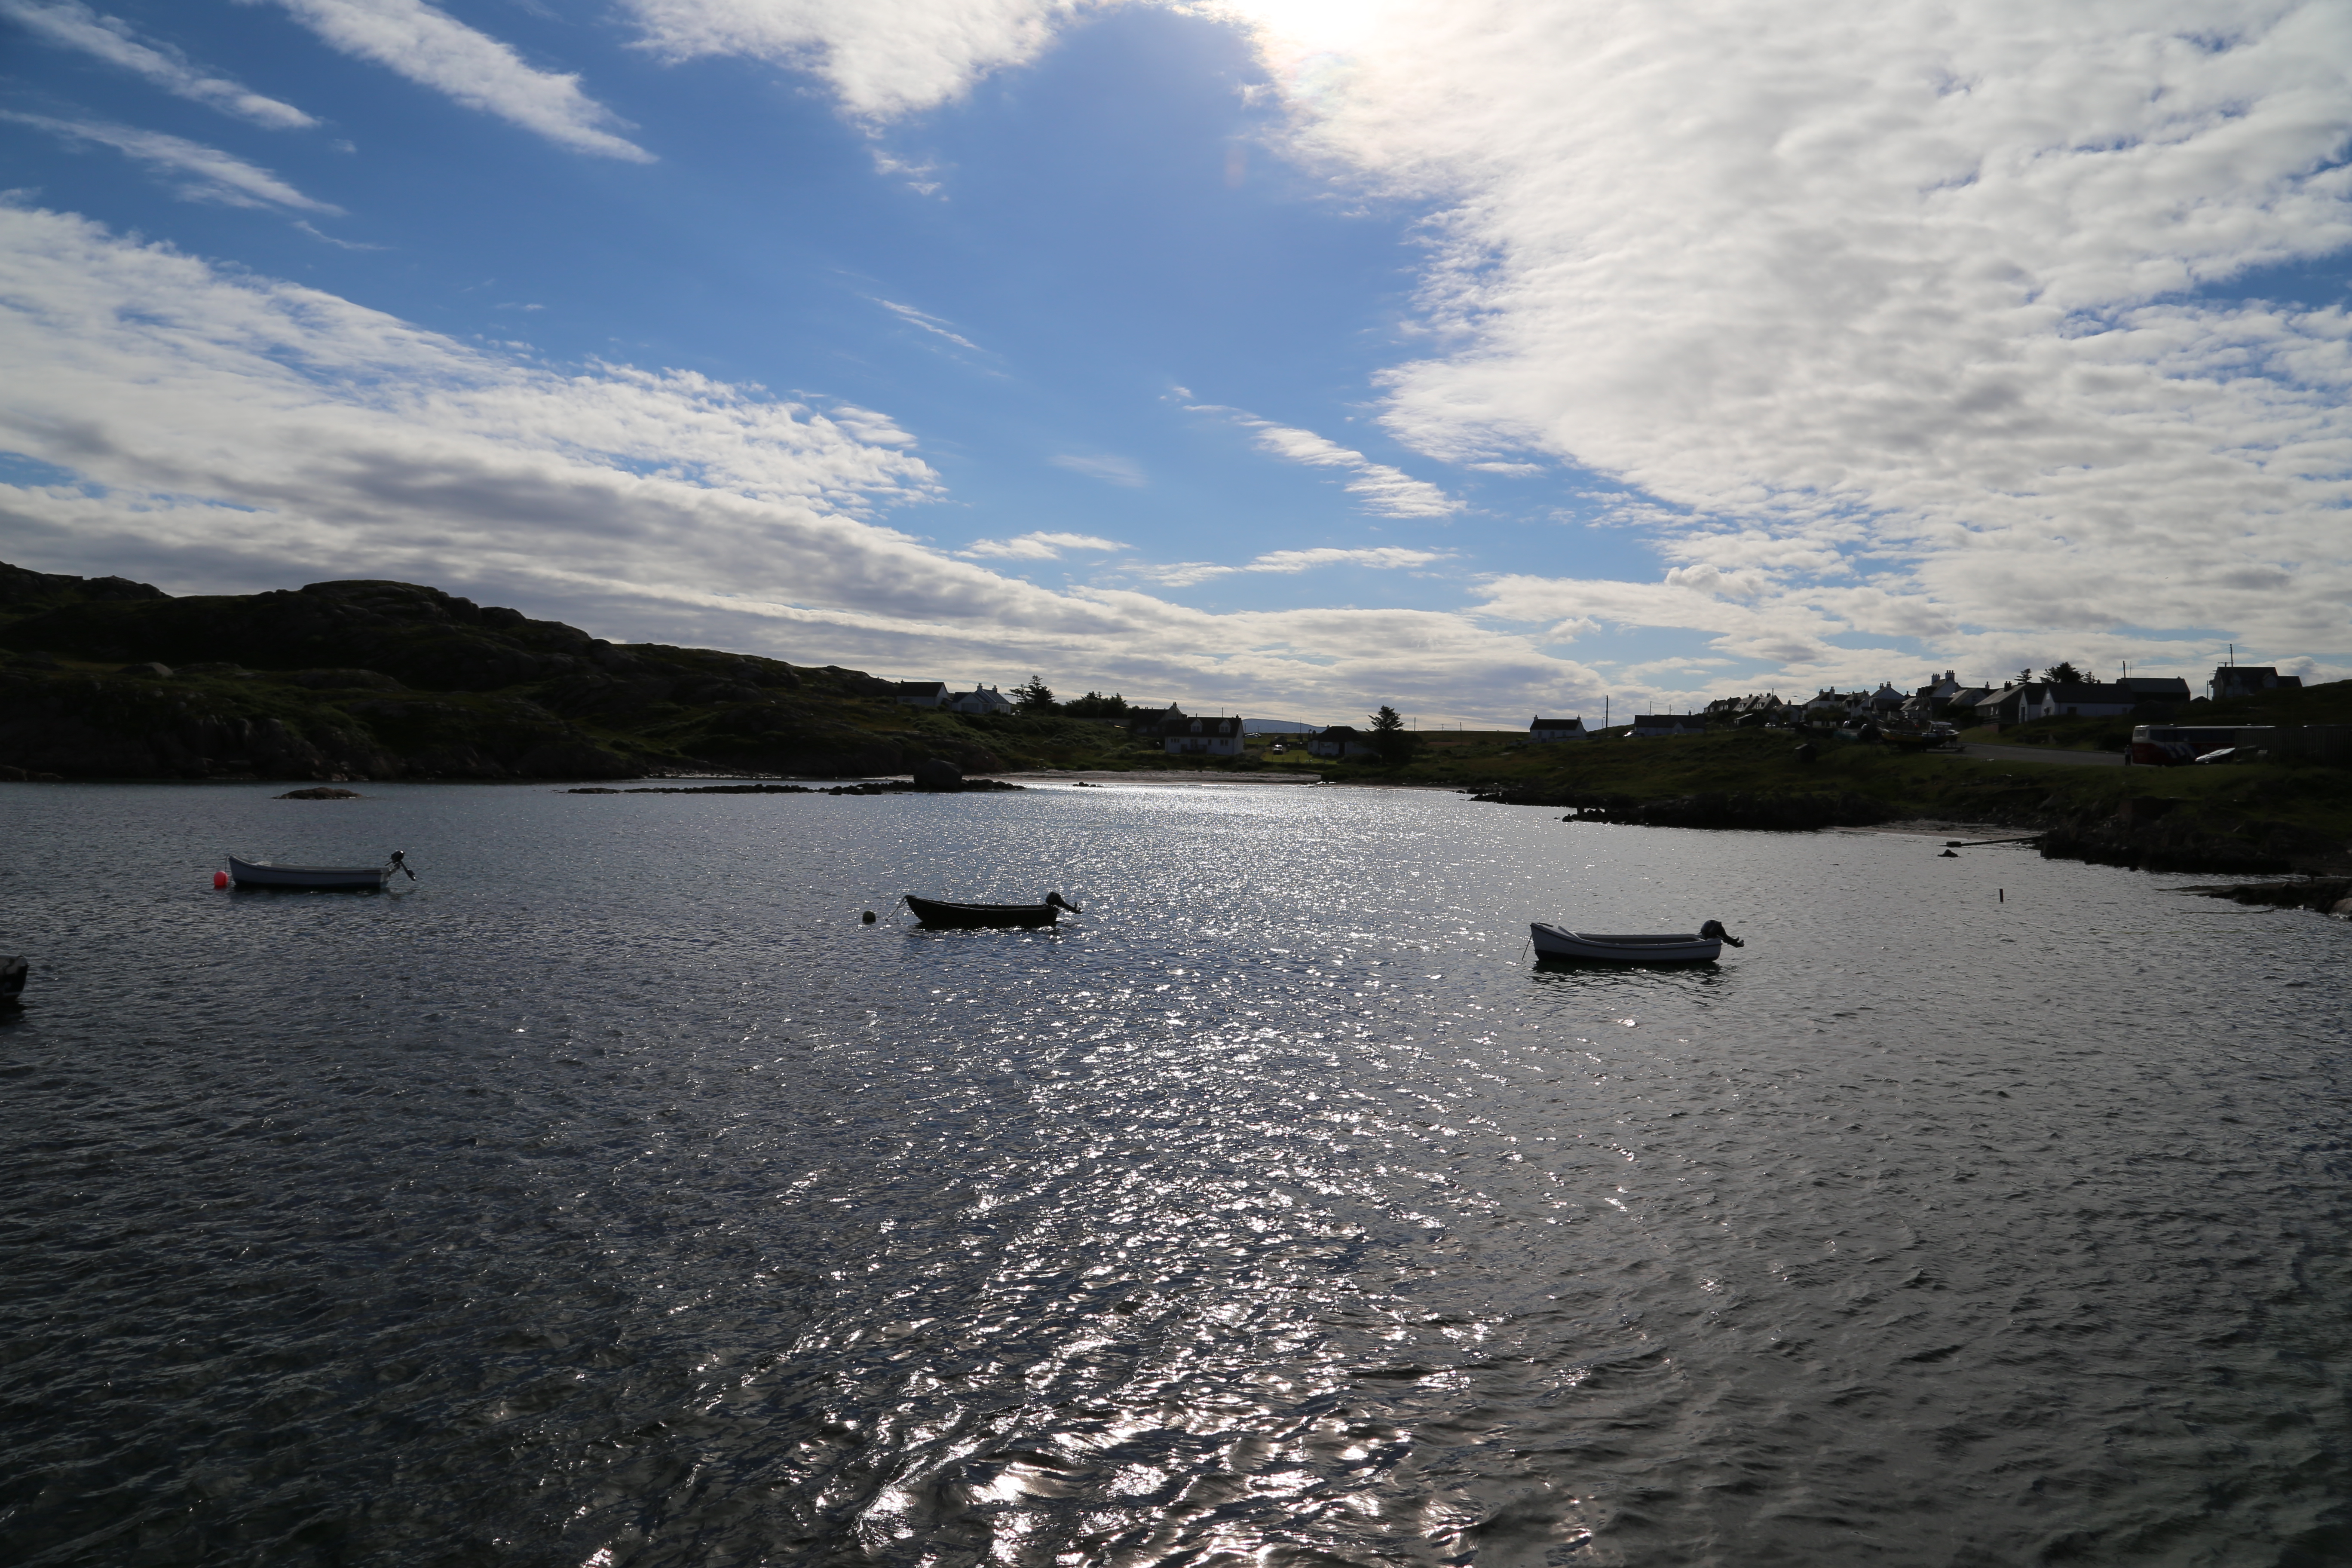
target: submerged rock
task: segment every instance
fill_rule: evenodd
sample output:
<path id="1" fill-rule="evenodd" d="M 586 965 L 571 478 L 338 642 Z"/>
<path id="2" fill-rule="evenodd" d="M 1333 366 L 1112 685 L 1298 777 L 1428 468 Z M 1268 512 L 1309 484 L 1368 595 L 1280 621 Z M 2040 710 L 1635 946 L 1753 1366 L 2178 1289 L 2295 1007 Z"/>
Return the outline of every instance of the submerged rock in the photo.
<path id="1" fill-rule="evenodd" d="M 289 792 L 273 798 L 283 800 L 336 800 L 362 798 L 358 792 L 331 786 L 315 786 Z"/>

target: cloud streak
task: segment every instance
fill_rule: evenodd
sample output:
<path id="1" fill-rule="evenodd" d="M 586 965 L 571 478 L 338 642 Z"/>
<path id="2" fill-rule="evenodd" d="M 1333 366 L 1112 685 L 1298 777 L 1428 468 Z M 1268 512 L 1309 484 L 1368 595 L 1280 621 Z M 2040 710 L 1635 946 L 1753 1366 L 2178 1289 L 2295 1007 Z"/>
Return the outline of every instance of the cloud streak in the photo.
<path id="1" fill-rule="evenodd" d="M 983 353 L 977 344 L 955 331 L 941 319 L 910 306 L 878 298 L 873 298 L 873 302 L 908 323 L 974 353 Z"/>
<path id="2" fill-rule="evenodd" d="M 338 216 L 343 209 L 309 197 L 268 171 L 218 149 L 174 136 L 105 121 L 75 120 L 0 110 L 0 119 L 39 129 L 66 141 L 110 147 L 173 180 L 180 194 L 188 199 L 244 207 L 269 207 Z"/>
<path id="3" fill-rule="evenodd" d="M 276 130 L 314 127 L 319 122 L 297 108 L 253 91 L 236 82 L 194 65 L 177 48 L 141 39 L 124 21 L 96 13 L 79 0 L 0 0 L 0 15 L 18 22 L 54 46 L 76 49 L 137 75 L 178 96 Z"/>
<path id="4" fill-rule="evenodd" d="M 1403 518 L 1446 517 L 1462 510 L 1462 504 L 1436 487 L 1306 429 L 1283 426 L 1241 410 L 1214 405 L 1187 405 L 1190 412 L 1219 415 L 1253 432 L 1259 447 L 1294 464 L 1342 470 L 1349 476 L 1344 482 L 1345 490 L 1358 498 L 1364 510 L 1379 515 Z"/>
<path id="5" fill-rule="evenodd" d="M 980 540 L 958 553 L 967 557 L 1013 560 L 1055 560 L 1066 550 L 1109 552 L 1128 548 L 1119 542 L 1075 532 L 1037 531 L 1003 541 Z"/>
<path id="6" fill-rule="evenodd" d="M 653 163 L 653 155 L 614 132 L 626 122 L 581 91 L 578 76 L 539 71 L 524 62 L 510 46 L 467 26 L 423 0 L 276 0 L 288 13 L 338 51 L 380 65 L 472 109 L 495 115 L 573 151 L 640 163 Z"/>
<path id="7" fill-rule="evenodd" d="M 1227 566 L 1206 563 L 1185 563 L 1141 569 L 1141 574 L 1168 586 L 1186 586 L 1218 577 L 1242 573 L 1294 574 L 1326 566 L 1347 565 L 1386 570 L 1412 568 L 1452 558 L 1452 552 L 1425 551 L 1397 547 L 1343 548 L 1328 547 L 1272 552 L 1256 557 L 1242 566 Z"/>
<path id="8" fill-rule="evenodd" d="M 1055 466 L 1124 488 L 1141 488 L 1148 483 L 1147 476 L 1136 462 L 1125 457 L 1060 455 L 1048 459 Z"/>

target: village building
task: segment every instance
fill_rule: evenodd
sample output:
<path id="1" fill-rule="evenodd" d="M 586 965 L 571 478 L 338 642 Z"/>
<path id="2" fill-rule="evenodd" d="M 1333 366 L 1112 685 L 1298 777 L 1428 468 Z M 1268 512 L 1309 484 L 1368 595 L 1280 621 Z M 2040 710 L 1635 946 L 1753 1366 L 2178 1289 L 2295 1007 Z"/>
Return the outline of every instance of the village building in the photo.
<path id="1" fill-rule="evenodd" d="M 960 713 L 977 716 L 1009 713 L 1013 710 L 1013 704 L 992 687 L 976 685 L 972 691 L 955 695 L 943 704 L 946 709 Z"/>
<path id="2" fill-rule="evenodd" d="M 2115 684 L 2128 688 L 2140 694 L 2142 700 L 2158 702 L 2185 702 L 2190 700 L 2192 694 L 2188 681 L 2182 678 L 2144 678 L 2126 677 Z"/>
<path id="3" fill-rule="evenodd" d="M 1580 741 L 1589 738 L 1580 718 L 1559 720 L 1537 717 L 1530 720 L 1529 737 L 1530 742 L 1548 742 L 1562 741 Z"/>
<path id="4" fill-rule="evenodd" d="M 896 683 L 898 703 L 927 709 L 937 709 L 945 706 L 952 698 L 946 683 L 936 681 L 900 681 Z"/>
<path id="5" fill-rule="evenodd" d="M 1217 717 L 1171 718 L 1164 721 L 1161 731 L 1165 752 L 1177 755 L 1241 756 L 1244 748 L 1244 721 L 1237 717 Z"/>
<path id="6" fill-rule="evenodd" d="M 1834 722 L 1843 721 L 1853 709 L 1857 699 L 1854 695 L 1840 693 L 1825 688 L 1803 706 L 1807 721 Z"/>
<path id="7" fill-rule="evenodd" d="M 2299 677 L 2281 676 L 2274 667 L 2243 667 L 2230 665 L 2217 668 L 2208 688 L 2211 699 L 2217 701 L 2250 695 L 2264 690 L 2284 689 L 2299 689 L 2303 683 Z"/>
<path id="8" fill-rule="evenodd" d="M 1972 705 L 1977 723 L 2012 724 L 2022 721 L 2019 714 L 2021 706 L 2034 691 L 2034 683 L 2010 682 L 1996 689 L 1990 689 Z"/>
<path id="9" fill-rule="evenodd" d="M 2109 717 L 2130 714 L 2147 699 L 2126 685 L 2095 683 L 2063 684 L 2037 683 L 2025 689 L 2018 706 L 2019 722 L 2054 717 Z"/>
<path id="10" fill-rule="evenodd" d="M 1130 739 L 1143 741 L 1161 738 L 1165 723 L 1187 717 L 1179 704 L 1172 702 L 1164 709 L 1157 710 L 1139 706 L 1129 710 L 1126 721 Z"/>
<path id="11" fill-rule="evenodd" d="M 1707 720 L 1702 715 L 1651 715 L 1634 717 L 1627 739 L 1664 738 L 1704 733 Z"/>
<path id="12" fill-rule="evenodd" d="M 1336 760 L 1360 757 L 1372 757 L 1378 754 L 1370 735 L 1349 725 L 1336 725 L 1323 729 L 1307 741 L 1307 748 L 1311 755 Z"/>

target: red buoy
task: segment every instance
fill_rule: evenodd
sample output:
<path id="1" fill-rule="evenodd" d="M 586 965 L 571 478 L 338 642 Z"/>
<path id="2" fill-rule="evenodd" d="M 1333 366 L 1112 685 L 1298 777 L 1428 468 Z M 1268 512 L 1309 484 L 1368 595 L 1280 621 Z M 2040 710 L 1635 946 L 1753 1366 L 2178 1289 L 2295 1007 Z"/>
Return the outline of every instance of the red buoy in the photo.
<path id="1" fill-rule="evenodd" d="M 230 879 L 225 871 L 216 870 L 213 877 L 213 885 L 215 889 L 226 889 L 229 884 Z"/>

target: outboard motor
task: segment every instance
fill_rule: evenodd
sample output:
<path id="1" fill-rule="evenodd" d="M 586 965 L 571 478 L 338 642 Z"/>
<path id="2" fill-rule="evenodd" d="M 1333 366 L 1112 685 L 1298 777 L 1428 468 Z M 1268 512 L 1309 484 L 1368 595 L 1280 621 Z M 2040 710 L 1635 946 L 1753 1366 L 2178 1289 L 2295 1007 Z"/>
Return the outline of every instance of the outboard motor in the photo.
<path id="1" fill-rule="evenodd" d="M 1046 895 L 1045 902 L 1047 906 L 1059 909 L 1076 914 L 1080 914 L 1084 912 L 1080 908 L 1066 900 L 1058 891 L 1052 891 Z"/>
<path id="2" fill-rule="evenodd" d="M 1702 926 L 1698 934 L 1704 939 L 1718 940 L 1735 948 L 1744 947 L 1744 942 L 1729 933 L 1719 921 L 1710 919 Z"/>

